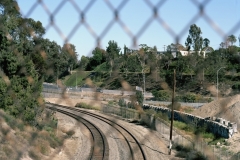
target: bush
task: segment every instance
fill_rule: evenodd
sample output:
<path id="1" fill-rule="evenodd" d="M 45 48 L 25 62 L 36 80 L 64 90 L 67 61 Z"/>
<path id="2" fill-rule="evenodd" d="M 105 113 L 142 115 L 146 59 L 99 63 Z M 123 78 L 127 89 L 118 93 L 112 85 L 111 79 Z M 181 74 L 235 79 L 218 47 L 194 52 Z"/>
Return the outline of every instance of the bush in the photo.
<path id="1" fill-rule="evenodd" d="M 191 125 L 178 121 L 174 121 L 173 124 L 173 126 L 179 129 L 184 130 L 190 132 L 194 132 L 195 130 L 195 128 Z"/>
<path id="2" fill-rule="evenodd" d="M 74 106 L 78 108 L 92 109 L 96 110 L 100 110 L 101 109 L 87 104 L 85 103 L 78 103 Z"/>
<path id="3" fill-rule="evenodd" d="M 232 84 L 232 89 L 237 90 L 239 91 L 240 89 L 240 82 L 236 82 L 233 86 Z"/>
<path id="4" fill-rule="evenodd" d="M 67 137 L 70 137 L 75 134 L 75 131 L 74 130 L 70 130 L 65 133 L 69 136 Z"/>
<path id="5" fill-rule="evenodd" d="M 44 155 L 49 155 L 51 150 L 50 151 L 50 146 L 48 141 L 46 140 L 41 139 L 41 140 L 38 141 L 39 149 L 40 149 L 40 153 Z"/>
<path id="6" fill-rule="evenodd" d="M 196 151 L 192 148 L 188 146 L 184 146 L 176 144 L 176 146 L 174 143 L 173 148 L 175 149 L 179 152 L 176 153 L 176 157 L 184 158 L 188 160 L 207 160 L 208 158 L 201 153 L 197 151 Z"/>
<path id="7" fill-rule="evenodd" d="M 126 107 L 126 103 L 123 98 L 120 98 L 118 104 L 120 107 Z"/>
<path id="8" fill-rule="evenodd" d="M 135 109 L 135 107 L 133 103 L 132 102 L 128 102 L 127 104 L 127 108 Z"/>
<path id="9" fill-rule="evenodd" d="M 215 137 L 213 133 L 210 133 L 206 132 L 201 134 L 203 138 L 210 139 L 214 139 Z"/>
<path id="10" fill-rule="evenodd" d="M 28 153 L 30 157 L 31 158 L 35 160 L 40 160 L 41 158 L 39 154 L 38 154 L 36 150 L 35 152 L 32 148 Z"/>
<path id="11" fill-rule="evenodd" d="M 143 99 L 144 99 L 143 95 L 141 91 L 136 91 L 136 97 L 138 102 L 142 107 L 143 103 Z"/>
<path id="12" fill-rule="evenodd" d="M 193 102 L 198 101 L 202 98 L 200 96 L 193 93 L 185 93 L 187 94 L 183 95 L 176 96 L 176 100 L 178 101 L 187 102 Z"/>
<path id="13" fill-rule="evenodd" d="M 169 91 L 163 90 L 158 91 L 154 90 L 152 93 L 154 96 L 156 100 L 163 101 L 169 101 L 171 96 L 171 93 Z"/>
<path id="14" fill-rule="evenodd" d="M 4 118 L 8 125 L 13 129 L 15 129 L 17 126 L 17 122 L 15 118 L 15 117 L 12 116 L 7 114 L 4 114 Z"/>

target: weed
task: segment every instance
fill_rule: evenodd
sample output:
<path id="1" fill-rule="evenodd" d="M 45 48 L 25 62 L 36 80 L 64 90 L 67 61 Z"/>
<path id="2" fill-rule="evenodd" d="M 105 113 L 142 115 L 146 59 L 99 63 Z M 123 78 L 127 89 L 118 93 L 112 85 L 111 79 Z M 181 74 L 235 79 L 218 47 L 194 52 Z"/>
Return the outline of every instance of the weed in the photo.
<path id="1" fill-rule="evenodd" d="M 213 133 L 205 132 L 200 134 L 202 135 L 202 137 L 206 139 L 214 139 L 215 137 Z"/>
<path id="2" fill-rule="evenodd" d="M 35 152 L 32 148 L 28 153 L 31 158 L 35 160 L 40 160 L 41 158 L 39 154 L 38 154 L 36 150 Z"/>
<path id="3" fill-rule="evenodd" d="M 212 141 L 209 142 L 209 145 L 217 145 L 218 141 L 220 144 L 223 144 L 225 140 L 224 138 L 215 137 Z"/>
<path id="4" fill-rule="evenodd" d="M 15 129 L 16 128 L 16 124 L 17 124 L 16 120 L 13 116 L 5 114 L 4 117 L 4 118 L 6 122 L 11 128 Z"/>
<path id="5" fill-rule="evenodd" d="M 69 136 L 67 137 L 70 137 L 75 134 L 75 131 L 74 130 L 70 130 L 65 133 Z"/>
<path id="6" fill-rule="evenodd" d="M 5 151 L 5 154 L 9 157 L 11 157 L 13 153 L 13 149 L 9 146 L 4 146 L 2 149 L 4 153 Z"/>
<path id="7" fill-rule="evenodd" d="M 50 151 L 50 149 L 49 142 L 45 140 L 41 139 L 40 141 L 39 139 L 39 143 L 38 141 L 40 152 L 44 155 L 49 155 Z"/>
<path id="8" fill-rule="evenodd" d="M 173 147 L 174 150 L 175 148 L 178 152 L 176 154 L 177 157 L 188 159 L 191 160 L 189 159 L 199 160 L 197 159 L 202 160 L 207 160 L 208 158 L 201 153 L 188 146 L 184 146 L 176 144 L 174 144 Z"/>
<path id="9" fill-rule="evenodd" d="M 11 132 L 10 131 L 8 128 L 0 126 L 0 129 L 4 136 L 5 134 L 5 136 L 9 133 L 7 132 Z"/>
<path id="10" fill-rule="evenodd" d="M 24 131 L 24 124 L 23 123 L 19 123 L 18 122 L 17 127 L 20 131 Z"/>
<path id="11" fill-rule="evenodd" d="M 100 108 L 86 104 L 87 103 L 78 103 L 74 106 L 78 108 L 92 109 L 96 110 L 100 110 Z"/>

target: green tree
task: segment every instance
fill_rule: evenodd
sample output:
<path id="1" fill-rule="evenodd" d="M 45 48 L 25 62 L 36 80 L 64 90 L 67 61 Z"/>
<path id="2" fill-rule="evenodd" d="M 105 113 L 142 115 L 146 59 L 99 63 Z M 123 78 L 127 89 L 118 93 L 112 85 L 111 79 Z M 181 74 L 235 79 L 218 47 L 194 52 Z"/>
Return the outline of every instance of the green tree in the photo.
<path id="1" fill-rule="evenodd" d="M 227 39 L 231 44 L 232 47 L 233 45 L 237 40 L 235 36 L 234 35 L 230 35 L 230 37 L 229 35 Z"/>
<path id="2" fill-rule="evenodd" d="M 40 22 L 35 22 L 34 20 L 22 18 L 16 1 L 12 0 L 2 0 L 0 3 L 0 54 L 0 107 L 12 115 L 16 117 L 21 118 L 26 122 L 32 124 L 36 124 L 36 117 L 38 116 L 42 109 L 37 99 L 41 98 L 42 83 L 42 79 L 39 78 L 39 73 L 37 69 L 37 65 L 34 64 L 33 60 L 37 60 L 36 56 L 30 56 L 33 54 L 38 54 L 35 48 L 37 48 L 36 43 L 35 45 L 34 40 L 40 38 L 45 32 Z"/>
<path id="3" fill-rule="evenodd" d="M 117 42 L 116 42 L 112 40 L 113 41 L 109 41 L 108 44 L 108 45 L 106 49 L 107 55 L 106 56 L 108 57 L 106 57 L 109 61 L 112 60 L 113 60 L 119 56 L 121 48 L 118 46 Z"/>
<path id="4" fill-rule="evenodd" d="M 88 59 L 90 58 L 83 55 L 80 60 L 79 66 L 81 70 L 86 70 L 89 62 L 90 60 Z"/>
<path id="5" fill-rule="evenodd" d="M 203 47 L 209 47 L 210 41 L 208 38 L 204 38 L 203 41 Z"/>
<path id="6" fill-rule="evenodd" d="M 187 47 L 191 47 L 192 46 L 195 52 L 196 51 L 200 51 L 202 49 L 203 39 L 201 36 L 202 33 L 200 27 L 199 28 L 196 24 L 192 24 L 194 25 L 191 25 L 189 30 L 189 34 L 186 40 L 185 44 Z"/>
<path id="7" fill-rule="evenodd" d="M 92 70 L 99 65 L 105 62 L 106 61 L 105 57 L 106 59 L 105 55 L 106 57 L 106 51 L 98 47 L 97 47 L 92 51 L 92 55 L 93 55 L 90 59 L 89 63 L 88 64 L 88 68 L 86 69 L 91 70 Z"/>
<path id="8" fill-rule="evenodd" d="M 169 101 L 171 96 L 171 93 L 168 91 L 164 90 L 160 90 L 158 91 L 153 91 L 153 94 L 156 99 L 156 100 L 163 101 Z"/>
<path id="9" fill-rule="evenodd" d="M 110 67 L 110 75 L 111 77 L 111 73 L 113 70 L 115 59 L 119 57 L 120 52 L 121 48 L 118 46 L 117 42 L 116 42 L 112 40 L 113 41 L 109 41 L 108 44 L 107 48 L 106 49 L 106 61 L 107 63 Z"/>
<path id="10" fill-rule="evenodd" d="M 144 99 L 142 91 L 136 91 L 136 98 L 138 102 L 142 107 L 143 104 L 143 99 Z"/>
<path id="11" fill-rule="evenodd" d="M 63 58 L 66 58 L 67 64 L 71 69 L 72 70 L 76 68 L 78 63 L 78 56 L 76 51 L 76 47 L 73 44 L 67 43 L 65 44 L 64 44 L 62 48 L 62 53 L 60 54 L 65 54 L 65 57 Z"/>

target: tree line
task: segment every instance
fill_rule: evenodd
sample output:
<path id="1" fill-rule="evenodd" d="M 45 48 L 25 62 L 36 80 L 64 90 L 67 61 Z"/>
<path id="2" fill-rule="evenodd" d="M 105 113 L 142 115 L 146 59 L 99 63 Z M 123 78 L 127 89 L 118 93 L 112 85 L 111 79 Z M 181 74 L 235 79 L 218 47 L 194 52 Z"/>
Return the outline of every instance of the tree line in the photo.
<path id="1" fill-rule="evenodd" d="M 10 114 L 22 119 L 28 123 L 36 125 L 36 117 L 41 114 L 43 101 L 41 97 L 42 85 L 43 82 L 55 82 L 57 78 L 66 75 L 70 69 L 73 69 L 77 67 L 77 55 L 75 47 L 73 44 L 64 44 L 62 47 L 55 42 L 43 37 L 45 33 L 45 29 L 40 21 L 36 21 L 30 18 L 25 18 L 20 14 L 18 5 L 15 0 L 1 0 L 0 3 L 0 74 L 0 107 Z"/>
<path id="2" fill-rule="evenodd" d="M 231 80 L 236 80 L 236 73 L 240 72 L 239 62 L 240 60 L 240 48 L 234 45 L 236 41 L 236 37 L 233 35 L 228 36 L 225 42 L 223 42 L 219 45 L 219 49 L 213 49 L 210 44 L 210 40 L 207 38 L 203 38 L 201 28 L 194 24 L 189 27 L 189 34 L 186 39 L 185 45 L 179 44 L 169 44 L 166 51 L 160 53 L 155 46 L 151 47 L 146 44 L 140 44 L 138 50 L 131 49 L 125 46 L 124 46 L 122 50 L 114 40 L 109 41 L 108 46 L 104 49 L 97 47 L 92 51 L 92 56 L 90 57 L 82 56 L 80 60 L 79 66 L 81 70 L 97 72 L 109 72 L 109 78 L 111 77 L 111 73 L 116 73 L 129 82 L 134 86 L 136 85 L 143 86 L 144 78 L 143 74 L 146 75 L 146 83 L 150 83 L 150 81 L 166 81 L 171 88 L 173 68 L 176 70 L 177 74 L 178 87 L 182 88 L 187 84 L 191 83 L 194 86 L 202 84 L 205 82 L 211 83 L 215 83 L 217 71 L 220 67 L 225 67 L 223 72 L 219 72 L 219 80 L 224 81 L 224 75 L 227 73 L 233 76 L 227 77 Z M 133 73 L 138 74 L 138 79 L 133 79 Z M 182 55 L 180 51 L 186 51 L 188 55 Z M 145 89 L 152 90 L 149 84 Z M 173 56 L 175 52 L 176 56 Z"/>
<path id="3" fill-rule="evenodd" d="M 0 107 L 15 117 L 19 117 L 29 123 L 36 124 L 36 117 L 41 114 L 43 101 L 41 97 L 42 85 L 43 82 L 56 82 L 57 79 L 65 76 L 72 70 L 77 68 L 84 71 L 92 71 L 98 73 L 97 76 L 102 76 L 101 73 L 106 72 L 105 79 L 114 79 L 113 76 L 120 76 L 119 79 L 115 79 L 116 82 L 111 83 L 117 88 L 121 88 L 120 80 L 123 79 L 127 81 L 133 86 L 143 86 L 146 80 L 146 90 L 157 88 L 150 85 L 155 82 L 164 81 L 171 87 L 172 70 L 176 68 L 177 74 L 178 87 L 182 87 L 189 82 L 194 85 L 194 83 L 200 83 L 203 81 L 214 82 L 216 75 L 216 70 L 220 67 L 225 66 L 225 70 L 231 73 L 239 73 L 240 69 L 239 64 L 240 58 L 239 54 L 240 48 L 234 45 L 236 38 L 234 35 L 230 35 L 225 42 L 222 42 L 219 49 L 210 51 L 204 58 L 201 54 L 206 48 L 210 48 L 210 40 L 201 36 L 202 33 L 201 28 L 194 24 L 190 26 L 189 35 L 186 39 L 185 46 L 178 44 L 168 44 L 166 52 L 160 53 L 155 46 L 150 47 L 146 44 L 140 44 L 138 49 L 131 49 L 125 46 L 121 49 L 114 40 L 109 41 L 108 46 L 104 49 L 97 47 L 93 50 L 91 57 L 84 56 L 78 61 L 75 45 L 67 43 L 61 46 L 55 42 L 43 37 L 45 33 L 45 29 L 40 21 L 36 21 L 30 18 L 25 18 L 20 14 L 18 5 L 15 0 L 1 0 L 0 3 L 0 94 Z M 190 51 L 192 47 L 194 52 L 186 56 L 181 55 L 180 50 Z M 223 78 L 222 71 L 219 75 L 220 82 Z M 190 77 L 189 81 L 184 80 L 185 76 Z M 176 57 L 173 56 L 173 52 L 176 52 Z M 164 87 L 158 88 L 156 89 L 164 89 Z"/>

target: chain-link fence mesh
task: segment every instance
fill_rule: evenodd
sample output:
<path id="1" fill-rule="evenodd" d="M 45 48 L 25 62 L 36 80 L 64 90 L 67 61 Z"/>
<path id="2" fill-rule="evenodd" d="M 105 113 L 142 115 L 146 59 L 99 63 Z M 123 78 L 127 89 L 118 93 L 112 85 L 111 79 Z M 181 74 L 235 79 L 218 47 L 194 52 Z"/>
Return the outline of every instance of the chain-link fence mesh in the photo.
<path id="1" fill-rule="evenodd" d="M 88 14 L 95 11 L 91 10 L 98 1 L 92 0 L 87 1 L 85 7 L 79 6 L 78 2 L 74 0 L 64 0 L 56 2 L 55 9 L 50 9 L 47 2 L 43 0 L 36 0 L 29 10 L 19 10 L 22 14 L 22 19 L 16 21 L 13 17 L 15 13 L 11 11 L 15 6 L 9 7 L 9 13 L 6 8 L 1 10 L 1 19 L 4 23 L 0 24 L 1 34 L 0 38 L 2 55 L 0 60 L 2 64 L 0 70 L 1 78 L 0 88 L 3 81 L 8 87 L 4 90 L 12 101 L 8 100 L 4 100 L 4 105 L 20 105 L 18 100 L 19 96 L 15 92 L 20 93 L 25 87 L 33 92 L 27 92 L 25 99 L 31 98 L 36 99 L 40 105 L 44 104 L 40 97 L 38 91 L 34 92 L 41 84 L 42 80 L 53 83 L 44 83 L 41 95 L 48 101 L 70 105 L 74 106 L 78 102 L 84 102 L 99 106 L 103 113 L 113 114 L 128 119 L 133 119 L 138 121 L 143 124 L 150 123 L 154 120 L 154 129 L 161 133 L 165 139 L 169 140 L 170 125 L 169 121 L 156 118 L 150 114 L 144 113 L 141 107 L 136 102 L 138 98 L 136 94 L 135 85 L 141 86 L 143 93 L 143 103 L 149 103 L 153 104 L 150 99 L 155 96 L 151 93 L 154 87 L 170 90 L 173 88 L 172 81 L 171 63 L 173 60 L 167 56 L 164 66 L 169 72 L 162 74 L 159 63 L 161 59 L 161 55 L 168 52 L 162 52 L 155 50 L 150 51 L 156 56 L 152 59 L 150 55 L 144 56 L 149 50 L 139 49 L 139 40 L 143 34 L 150 30 L 152 23 L 157 23 L 159 28 L 163 28 L 164 32 L 173 39 L 173 43 L 179 44 L 189 30 L 190 26 L 200 20 L 204 21 L 215 33 L 224 40 L 227 40 L 228 36 L 239 31 L 240 22 L 240 18 L 227 30 L 223 30 L 221 26 L 218 26 L 208 13 L 206 9 L 211 2 L 211 0 L 200 1 L 196 0 L 187 1 L 196 9 L 195 13 L 187 21 L 179 32 L 175 28 L 168 24 L 161 11 L 168 2 L 167 0 L 160 0 L 155 3 L 149 0 L 145 0 L 141 1 L 151 12 L 150 16 L 141 20 L 143 22 L 136 31 L 129 28 L 129 24 L 120 16 L 128 5 L 129 1 L 127 0 L 118 1 L 119 5 L 115 5 L 115 1 L 102 1 L 113 16 L 106 24 L 101 31 L 92 27 L 87 18 Z M 41 39 L 43 34 L 54 30 L 61 38 L 64 44 L 63 49 L 67 52 L 66 56 L 73 56 L 76 54 L 69 51 L 69 45 L 78 30 L 84 27 L 89 36 L 93 39 L 92 49 L 86 53 L 78 53 L 82 58 L 82 54 L 90 56 L 94 56 L 90 54 L 97 47 L 101 49 L 103 40 L 116 23 L 127 37 L 132 49 L 121 51 L 129 54 L 125 60 L 120 62 L 115 58 L 108 57 L 107 52 L 100 50 L 101 54 L 105 54 L 107 69 L 85 68 L 79 64 L 85 59 L 82 59 L 73 66 L 73 62 L 70 57 L 66 65 L 60 62 L 65 59 L 59 55 L 61 48 L 53 42 Z M 174 129 L 173 136 L 174 143 L 184 147 L 199 151 L 210 159 L 240 159 L 240 150 L 233 152 L 225 146 L 211 145 L 204 141 L 196 138 L 190 138 L 177 129 Z M 208 88 L 212 97 L 203 97 L 213 100 L 218 100 L 218 89 L 212 87 L 208 85 L 216 80 L 208 80 L 204 79 L 204 69 L 200 66 L 197 70 L 203 74 L 193 74 L 186 69 L 182 70 L 178 60 L 172 66 L 178 66 L 179 75 L 178 83 L 184 75 L 184 72 L 188 72 L 188 77 L 196 76 L 195 80 L 201 82 L 202 86 Z M 59 14 L 64 11 L 64 5 L 71 5 L 72 9 L 79 17 L 67 34 L 55 19 L 60 19 Z M 46 12 L 48 20 L 46 22 L 45 31 L 41 30 L 41 25 L 28 19 L 39 6 Z M 135 62 L 141 63 L 138 69 L 130 71 L 130 68 L 119 69 L 117 66 L 130 59 L 131 55 L 136 55 Z M 222 65 L 218 64 L 216 70 L 207 74 L 212 74 L 221 80 L 223 76 L 220 70 Z M 29 89 L 27 85 L 14 84 L 14 79 L 20 78 L 31 86 Z M 228 96 L 223 90 L 225 89 L 223 84 L 218 85 L 217 79 L 217 86 L 221 92 L 219 97 Z M 224 101 L 220 101 L 218 105 L 221 111 L 226 111 L 226 105 Z M 16 116 L 20 113 L 13 106 L 9 112 Z M 228 116 L 230 121 L 235 121 L 239 126 L 239 119 L 232 119 L 232 113 Z M 72 86 L 67 86 L 65 83 L 71 75 Z M 119 100 L 125 100 L 125 107 L 119 107 Z M 219 49 L 225 49 L 224 52 L 231 49 L 225 42 L 225 46 Z M 109 86 L 97 87 L 99 82 L 108 84 Z M 17 55 L 18 59 L 9 57 L 5 52 L 11 52 L 12 57 Z M 201 63 L 198 59 L 188 59 L 189 64 L 197 61 Z M 10 65 L 13 61 L 17 63 L 18 70 Z M 7 0 L 5 0 L 0 8 L 7 6 Z M 204 105 L 207 101 L 201 102 L 198 97 L 199 104 Z M 21 101 L 21 104 L 32 105 L 25 101 Z M 168 102 L 164 103 L 162 101 L 161 105 L 168 106 Z M 21 38 L 23 31 L 27 38 Z M 4 35 L 10 44 L 4 42 Z M 35 67 L 28 63 L 31 59 Z M 213 63 L 220 63 L 225 61 L 213 61 Z M 79 40 L 84 41 L 84 37 L 79 37 Z M 48 54 L 52 56 L 47 62 Z M 5 17 L 4 11 L 10 15 Z M 24 114 L 25 121 L 29 118 Z M 113 84 L 118 81 L 114 89 Z M 13 29 L 19 25 L 19 29 Z M 53 59 L 59 59 L 56 63 Z M 193 90 L 188 86 L 187 90 Z M 136 5 L 141 2 L 135 1 Z M 239 73 L 237 69 L 234 73 Z M 135 81 L 139 82 L 132 82 L 131 78 Z M 182 104 L 184 107 L 188 104 Z M 32 71 L 34 67 L 36 71 Z M 232 74 L 229 70 L 228 74 Z M 16 46 L 19 47 L 16 51 Z M 31 41 L 34 43 L 27 43 Z M 238 50 L 236 56 L 240 51 Z"/>

